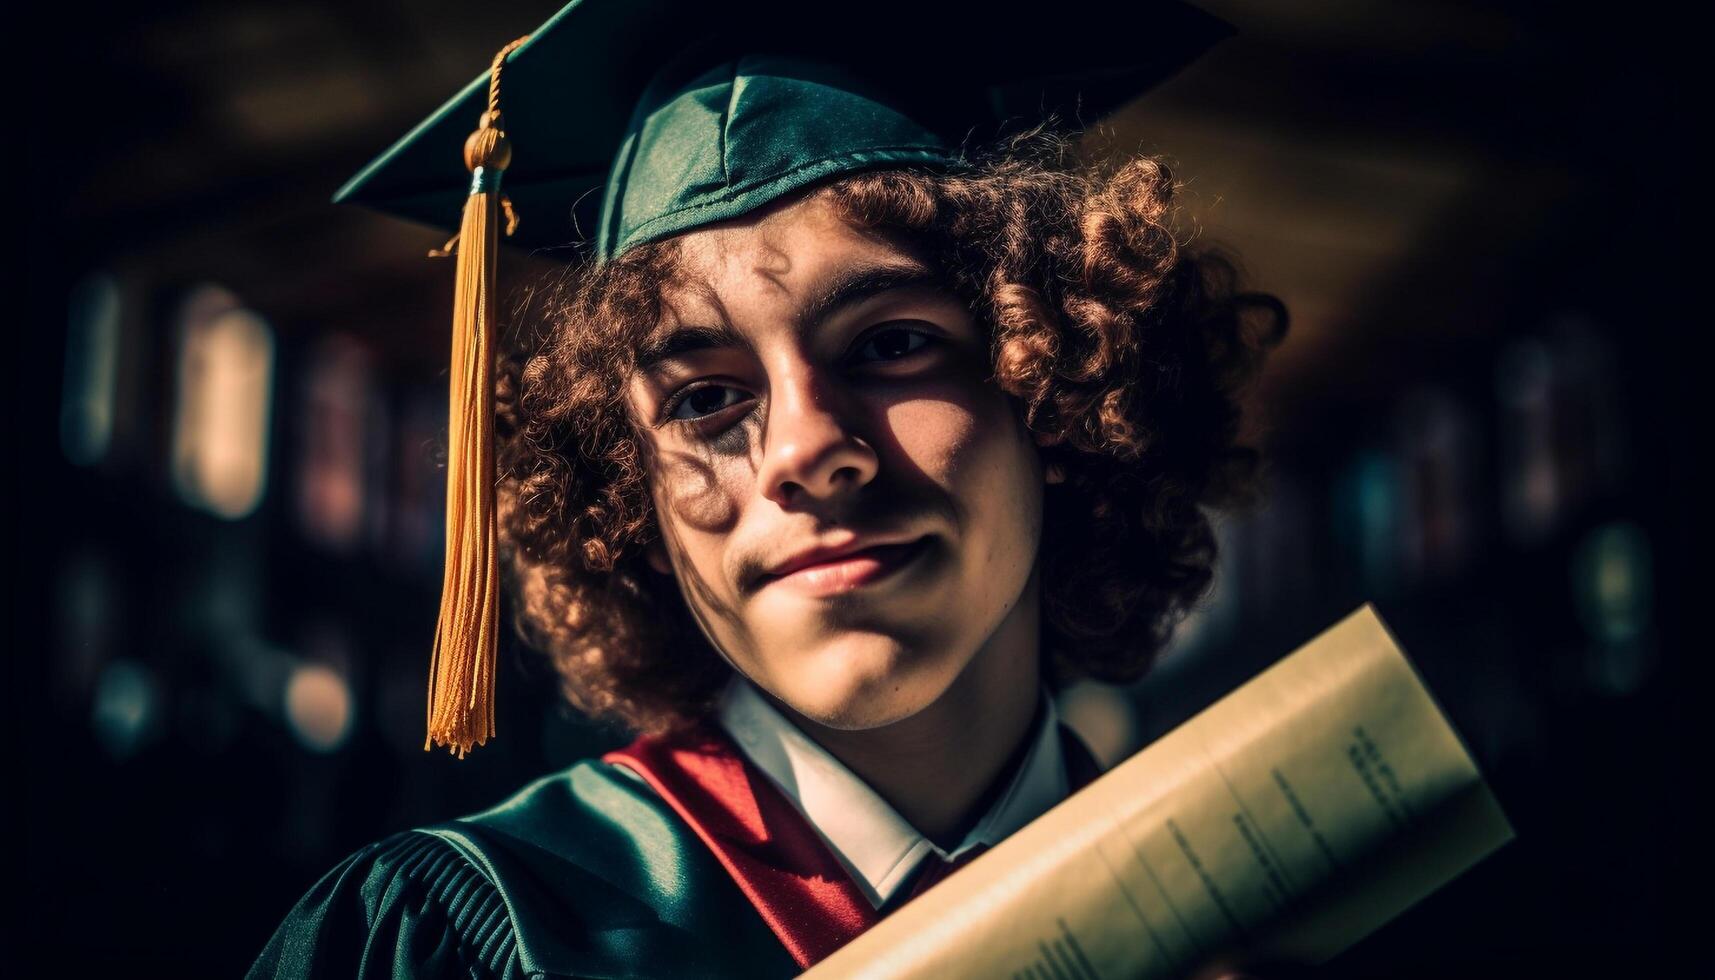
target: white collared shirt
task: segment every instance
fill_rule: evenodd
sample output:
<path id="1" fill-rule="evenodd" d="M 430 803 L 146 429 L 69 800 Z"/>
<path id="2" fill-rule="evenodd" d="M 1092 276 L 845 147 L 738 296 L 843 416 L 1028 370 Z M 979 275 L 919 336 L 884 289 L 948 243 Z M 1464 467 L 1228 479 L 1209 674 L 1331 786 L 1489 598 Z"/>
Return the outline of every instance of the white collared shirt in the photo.
<path id="1" fill-rule="evenodd" d="M 1057 708 L 1045 688 L 1040 695 L 1047 703 L 1030 747 L 1004 792 L 956 847 L 946 852 L 916 830 L 866 783 L 784 717 L 748 680 L 735 675 L 722 694 L 716 717 L 746 754 L 805 816 L 877 909 L 891 897 L 923 859 L 932 854 L 951 861 L 978 844 L 993 846 L 1063 800 L 1070 790 L 1061 744 Z"/>

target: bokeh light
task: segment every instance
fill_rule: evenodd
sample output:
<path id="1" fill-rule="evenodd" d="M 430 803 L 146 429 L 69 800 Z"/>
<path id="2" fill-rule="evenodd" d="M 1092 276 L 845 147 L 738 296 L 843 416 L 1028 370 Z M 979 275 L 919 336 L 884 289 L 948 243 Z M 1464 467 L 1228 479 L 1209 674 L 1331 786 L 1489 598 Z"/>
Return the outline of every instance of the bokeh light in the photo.
<path id="1" fill-rule="evenodd" d="M 312 354 L 304 383 L 301 442 L 297 470 L 297 498 L 299 518 L 307 534 L 329 548 L 344 551 L 357 545 L 366 509 L 375 496 L 365 492 L 370 458 L 380 455 L 371 440 L 370 358 L 364 345 L 341 333 L 322 339 Z"/>
<path id="2" fill-rule="evenodd" d="M 186 300 L 180 320 L 177 402 L 173 432 L 173 473 L 180 495 L 188 502 L 226 519 L 240 519 L 253 511 L 261 499 L 266 483 L 274 346 L 272 331 L 261 317 L 239 306 L 235 297 L 220 287 L 199 288 Z"/>
<path id="3" fill-rule="evenodd" d="M 64 383 L 61 402 L 60 429 L 62 449 L 68 459 L 79 466 L 95 465 L 106 455 L 113 433 L 116 392 L 120 350 L 121 311 L 118 285 L 111 275 L 95 272 L 74 287 L 69 306 Z"/>
<path id="4" fill-rule="evenodd" d="M 107 664 L 98 677 L 93 697 L 92 724 L 97 741 L 116 759 L 125 759 L 139 752 L 156 735 L 160 698 L 157 684 L 151 672 L 141 664 L 129 659 L 116 659 Z"/>
<path id="5" fill-rule="evenodd" d="M 302 745 L 316 752 L 324 753 L 336 751 L 351 733 L 353 710 L 351 692 L 344 678 L 330 667 L 314 663 L 301 665 L 289 676 L 285 694 L 286 716 L 293 733 Z"/>

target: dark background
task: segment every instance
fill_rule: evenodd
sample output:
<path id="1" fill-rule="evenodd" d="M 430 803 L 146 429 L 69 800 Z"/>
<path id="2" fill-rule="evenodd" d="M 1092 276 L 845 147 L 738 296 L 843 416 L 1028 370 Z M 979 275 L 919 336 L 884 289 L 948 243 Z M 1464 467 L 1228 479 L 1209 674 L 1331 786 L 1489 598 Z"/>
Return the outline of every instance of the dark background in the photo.
<path id="1" fill-rule="evenodd" d="M 57 6 L 11 31 L 14 103 L 6 131 L 13 238 L 12 454 L 6 484 L 12 586 L 6 593 L 9 884 L 22 913 L 6 917 L 8 963 L 34 973 L 240 974 L 295 898 L 343 854 L 383 833 L 485 807 L 528 779 L 620 740 L 559 714 L 548 682 L 519 649 L 502 649 L 500 739 L 462 763 L 420 750 L 421 700 L 439 577 L 439 470 L 451 265 L 422 257 L 442 234 L 326 202 L 334 187 L 483 68 L 495 48 L 544 20 L 557 2 L 170 2 Z M 1252 427 L 1272 459 L 1274 493 L 1259 511 L 1223 521 L 1220 584 L 1153 676 L 1132 691 L 1074 690 L 1066 711 L 1108 756 L 1135 749 L 1366 600 L 1378 603 L 1478 758 L 1520 835 L 1516 842 L 1329 966 L 1327 975 L 1639 972 L 1676 963 L 1709 896 L 1697 882 L 1688 731 L 1699 703 L 1688 627 L 1695 530 L 1687 470 L 1708 443 L 1691 429 L 1693 231 L 1688 98 L 1692 30 L 1645 3 L 1583 12 L 1561 5 L 1208 2 L 1242 32 L 1094 134 L 1090 149 L 1167 153 L 1185 181 L 1186 233 L 1237 252 L 1255 283 L 1287 301 L 1295 326 L 1258 389 Z"/>

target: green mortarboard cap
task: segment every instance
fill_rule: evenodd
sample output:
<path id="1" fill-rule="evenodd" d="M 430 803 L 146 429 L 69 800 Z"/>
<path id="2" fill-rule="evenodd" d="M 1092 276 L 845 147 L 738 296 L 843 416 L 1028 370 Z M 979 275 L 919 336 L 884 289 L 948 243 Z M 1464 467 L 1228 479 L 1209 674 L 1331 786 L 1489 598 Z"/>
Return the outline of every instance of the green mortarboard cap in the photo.
<path id="1" fill-rule="evenodd" d="M 608 259 L 634 245 L 739 215 L 822 178 L 879 165 L 956 165 L 969 136 L 993 137 L 1004 122 L 1032 125 L 1051 112 L 1069 125 L 1092 121 L 1190 62 L 1231 29 L 1218 19 L 1177 1 L 1066 0 L 1050 4 L 1012 0 L 882 0 L 816 8 L 783 0 L 747 0 L 726 4 L 672 0 L 572 0 L 508 59 L 501 103 L 514 152 L 504 188 L 521 220 L 514 242 L 537 249 L 594 241 L 597 256 Z M 456 226 L 471 183 L 460 150 L 484 107 L 489 76 L 485 73 L 360 172 L 335 197 L 440 227 Z"/>

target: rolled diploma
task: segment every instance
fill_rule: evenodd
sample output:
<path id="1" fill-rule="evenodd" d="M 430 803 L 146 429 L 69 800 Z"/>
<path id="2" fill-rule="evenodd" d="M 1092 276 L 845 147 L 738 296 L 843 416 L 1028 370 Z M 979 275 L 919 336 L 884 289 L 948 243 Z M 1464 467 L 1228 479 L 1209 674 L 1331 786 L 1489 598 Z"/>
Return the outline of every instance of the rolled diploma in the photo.
<path id="1" fill-rule="evenodd" d="M 1322 963 L 1511 839 L 1512 830 L 1469 755 L 1375 611 L 1367 605 L 1072 796 L 806 973 L 811 979 L 1001 977 L 1076 980 L 1178 977 L 1215 962 L 1240 960 Z"/>

